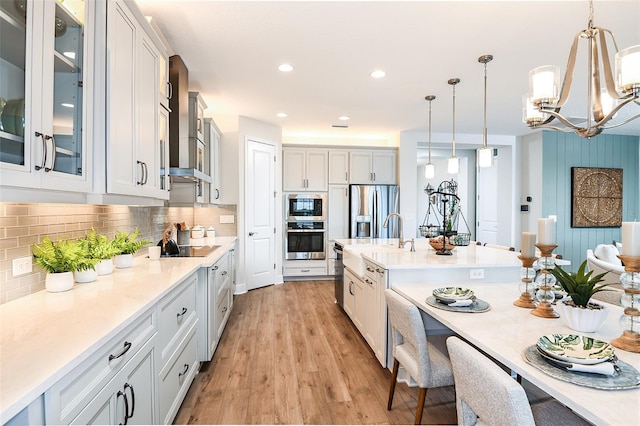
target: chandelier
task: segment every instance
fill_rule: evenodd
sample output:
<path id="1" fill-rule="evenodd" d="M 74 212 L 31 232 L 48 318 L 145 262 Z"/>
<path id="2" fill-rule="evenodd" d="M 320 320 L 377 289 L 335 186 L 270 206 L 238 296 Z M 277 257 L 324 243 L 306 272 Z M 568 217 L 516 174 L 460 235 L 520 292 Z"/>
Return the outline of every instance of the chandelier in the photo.
<path id="1" fill-rule="evenodd" d="M 567 63 L 567 67 L 562 86 L 559 92 L 559 69 L 555 66 L 542 66 L 529 71 L 529 92 L 523 99 L 523 121 L 531 128 L 536 129 L 540 128 L 551 129 L 563 132 L 574 132 L 581 137 L 590 138 L 599 134 L 604 130 L 620 126 L 640 117 L 640 112 L 619 122 L 610 122 L 623 107 L 631 103 L 639 105 L 640 87 L 640 44 L 619 51 L 612 32 L 606 29 L 595 27 L 593 23 L 594 10 L 593 0 L 589 0 L 590 10 L 588 28 L 579 32 L 574 38 Z M 576 60 L 578 42 L 581 38 L 589 42 L 587 71 L 589 78 L 587 90 L 587 117 L 583 127 L 574 123 L 559 113 L 569 97 Z M 606 35 L 608 33 L 615 49 L 615 78 L 610 63 L 609 51 L 606 42 Z M 566 127 L 555 125 L 554 120 L 559 122 Z"/>

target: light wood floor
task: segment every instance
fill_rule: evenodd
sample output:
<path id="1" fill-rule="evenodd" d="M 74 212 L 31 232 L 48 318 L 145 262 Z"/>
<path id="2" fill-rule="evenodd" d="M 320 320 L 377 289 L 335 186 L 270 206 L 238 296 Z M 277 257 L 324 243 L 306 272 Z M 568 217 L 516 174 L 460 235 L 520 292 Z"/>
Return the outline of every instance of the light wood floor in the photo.
<path id="1" fill-rule="evenodd" d="M 175 419 L 175 424 L 413 424 L 418 391 L 401 383 L 397 384 L 392 411 L 386 409 L 390 372 L 382 367 L 349 319 L 334 302 L 334 281 L 305 281 L 287 283 L 255 290 L 236 297 L 228 324 L 212 361 L 203 365 Z M 453 387 L 428 390 L 422 424 L 456 424 L 455 396 Z"/>

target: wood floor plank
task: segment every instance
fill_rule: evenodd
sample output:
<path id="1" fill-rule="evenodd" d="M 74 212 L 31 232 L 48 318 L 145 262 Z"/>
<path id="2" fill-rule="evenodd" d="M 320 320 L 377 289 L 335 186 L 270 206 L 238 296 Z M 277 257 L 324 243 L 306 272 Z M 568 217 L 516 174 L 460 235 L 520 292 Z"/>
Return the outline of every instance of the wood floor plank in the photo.
<path id="1" fill-rule="evenodd" d="M 235 297 L 233 309 L 226 328 L 211 362 L 203 364 L 175 419 L 177 424 L 413 424 L 417 400 L 417 390 L 398 383 L 392 411 L 385 410 L 391 372 L 382 368 L 375 356 L 346 314 L 334 302 L 334 281 L 300 281 L 258 289 Z M 422 424 L 456 424 L 455 393 L 451 388 L 429 389 Z"/>

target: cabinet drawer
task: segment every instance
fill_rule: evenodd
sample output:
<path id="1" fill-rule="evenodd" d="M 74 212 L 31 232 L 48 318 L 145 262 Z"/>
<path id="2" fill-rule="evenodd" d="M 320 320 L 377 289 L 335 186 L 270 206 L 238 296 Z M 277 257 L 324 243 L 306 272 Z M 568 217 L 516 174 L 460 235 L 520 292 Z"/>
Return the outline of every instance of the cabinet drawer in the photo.
<path id="1" fill-rule="evenodd" d="M 159 325 L 158 348 L 160 352 L 161 360 L 160 365 L 164 365 L 167 359 L 175 350 L 178 344 L 183 338 L 189 327 L 197 319 L 196 306 L 196 291 L 197 275 L 195 274 L 188 278 L 170 293 L 162 299 L 158 305 L 158 321 Z"/>
<path id="2" fill-rule="evenodd" d="M 225 287 L 221 293 L 218 299 L 218 303 L 215 312 L 215 323 L 217 328 L 216 333 L 218 340 L 222 333 L 226 324 L 226 319 L 230 312 L 230 287 Z"/>
<path id="3" fill-rule="evenodd" d="M 284 276 L 323 276 L 327 275 L 327 270 L 326 266 L 322 266 L 318 267 L 284 267 Z"/>
<path id="4" fill-rule="evenodd" d="M 80 365 L 51 387 L 45 394 L 45 414 L 47 424 L 67 424 L 78 415 L 91 400 L 140 349 L 144 344 L 157 331 L 157 321 L 154 310 L 150 310 L 141 316 L 117 336 L 103 346 Z"/>
<path id="5" fill-rule="evenodd" d="M 160 419 L 160 424 L 171 424 L 176 413 L 181 404 L 198 369 L 197 352 L 196 327 L 194 326 L 189 331 L 185 339 L 181 342 L 180 349 L 171 359 L 169 363 L 161 371 L 159 377 L 159 394 L 158 403 Z"/>
<path id="6" fill-rule="evenodd" d="M 218 268 L 216 271 L 216 281 L 215 286 L 218 295 L 225 286 L 231 276 L 230 271 L 230 266 L 229 257 L 227 253 L 215 264 Z"/>

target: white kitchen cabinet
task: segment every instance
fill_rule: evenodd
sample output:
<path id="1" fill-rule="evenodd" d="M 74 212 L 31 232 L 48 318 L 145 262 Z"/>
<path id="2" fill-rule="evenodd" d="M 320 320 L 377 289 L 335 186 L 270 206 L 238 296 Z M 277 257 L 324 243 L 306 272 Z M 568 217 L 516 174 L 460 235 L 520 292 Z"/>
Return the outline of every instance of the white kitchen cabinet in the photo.
<path id="1" fill-rule="evenodd" d="M 153 32 L 144 19 L 137 19 L 136 15 L 123 0 L 114 0 L 107 3 L 107 152 L 107 193 L 112 194 L 140 196 L 163 199 L 169 199 L 169 193 L 166 184 L 167 167 L 162 167 L 168 144 L 166 137 L 162 140 L 159 136 L 159 66 L 162 50 L 152 36 Z"/>
<path id="2" fill-rule="evenodd" d="M 0 1 L 0 31 L 3 42 L 0 51 L 0 97 L 5 101 L 0 126 L 0 184 L 4 187 L 46 189 L 74 192 L 91 192 L 93 92 L 96 83 L 93 76 L 95 24 L 95 2 L 21 1 Z"/>
<path id="3" fill-rule="evenodd" d="M 219 342 L 221 336 L 230 314 L 233 301 L 232 286 L 234 273 L 232 269 L 234 266 L 232 252 L 228 251 L 219 258 L 214 264 L 207 268 L 200 268 L 201 283 L 198 290 L 199 304 L 199 312 L 201 320 L 201 328 L 199 332 L 199 338 L 202 343 L 199 347 L 198 360 L 207 362 L 211 360 Z"/>
<path id="4" fill-rule="evenodd" d="M 96 424 L 131 424 L 142 425 L 155 424 L 155 404 L 154 357 L 154 342 L 152 338 L 128 361 L 115 377 L 101 390 L 71 423 L 83 425 Z"/>
<path id="5" fill-rule="evenodd" d="M 283 191 L 327 191 L 328 183 L 328 151 L 323 149 L 313 149 L 285 148 L 283 151 Z"/>
<path id="6" fill-rule="evenodd" d="M 214 121 L 210 118 L 204 118 L 204 124 L 205 146 L 208 151 L 208 167 L 205 168 L 205 172 L 211 177 L 212 181 L 208 186 L 209 190 L 207 194 L 209 203 L 215 205 L 220 204 L 221 195 L 220 152 L 220 145 L 221 133 Z"/>
<path id="7" fill-rule="evenodd" d="M 328 162 L 329 166 L 328 179 L 329 184 L 349 184 L 349 151 L 342 149 L 330 149 L 328 153 Z"/>
<path id="8" fill-rule="evenodd" d="M 333 184 L 329 186 L 327 201 L 327 238 L 330 243 L 337 238 L 349 238 L 349 190 L 349 186 L 345 184 L 341 185 L 335 185 Z"/>
<path id="9" fill-rule="evenodd" d="M 365 329 L 364 336 L 380 362 L 384 367 L 386 359 L 386 332 L 387 325 L 386 304 L 384 300 L 384 291 L 386 287 L 386 271 L 373 263 L 367 262 L 365 264 L 364 290 L 365 312 Z"/>
<path id="10" fill-rule="evenodd" d="M 373 151 L 365 150 L 351 150 L 349 159 L 350 181 L 351 184 L 397 184 L 396 172 L 397 166 L 397 154 L 395 150 L 377 150 Z"/>
<path id="11" fill-rule="evenodd" d="M 355 312 L 355 284 L 356 278 L 354 274 L 348 268 L 344 268 L 344 285 L 343 289 L 344 293 L 343 304 L 343 308 L 345 312 L 349 317 L 353 319 Z"/>
<path id="12" fill-rule="evenodd" d="M 344 283 L 344 310 L 349 316 L 356 327 L 363 336 L 365 335 L 366 319 L 365 315 L 366 311 L 365 296 L 365 285 L 362 279 L 352 272 L 347 268 L 345 268 Z"/>
<path id="13" fill-rule="evenodd" d="M 147 368 L 154 368 L 153 355 L 157 325 L 157 316 L 153 308 L 138 316 L 136 320 L 85 360 L 80 366 L 62 378 L 45 393 L 45 415 L 47 424 L 98 423 L 108 419 L 107 424 L 124 421 L 124 400 L 132 398 L 129 388 L 125 397 L 117 392 L 125 393 L 124 385 L 133 377 L 138 384 L 139 375 L 143 375 L 145 383 L 142 387 L 133 385 L 137 403 L 140 398 L 141 406 L 148 407 L 147 402 L 142 402 L 154 397 L 154 383 L 153 374 L 147 378 Z M 130 406 L 128 413 L 132 415 L 139 415 L 141 423 L 153 423 L 156 417 L 145 412 L 146 408 L 141 408 L 132 414 Z"/>

